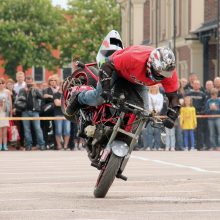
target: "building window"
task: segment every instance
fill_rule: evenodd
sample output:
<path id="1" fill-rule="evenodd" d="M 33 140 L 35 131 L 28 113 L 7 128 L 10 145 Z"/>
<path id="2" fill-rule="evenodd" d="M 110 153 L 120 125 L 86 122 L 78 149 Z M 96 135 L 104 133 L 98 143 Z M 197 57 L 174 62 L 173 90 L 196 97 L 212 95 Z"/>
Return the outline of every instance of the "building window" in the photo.
<path id="1" fill-rule="evenodd" d="M 72 67 L 63 67 L 62 70 L 63 79 L 65 79 L 72 74 L 73 70 Z"/>
<path id="2" fill-rule="evenodd" d="M 179 61 L 179 69 L 178 67 L 179 70 L 178 72 L 181 79 L 183 77 L 187 78 L 188 76 L 188 68 L 187 61 Z"/>
<path id="3" fill-rule="evenodd" d="M 32 70 L 33 74 L 33 77 L 35 82 L 43 82 L 44 80 L 44 74 L 45 70 L 44 67 L 33 67 L 33 72 Z"/>

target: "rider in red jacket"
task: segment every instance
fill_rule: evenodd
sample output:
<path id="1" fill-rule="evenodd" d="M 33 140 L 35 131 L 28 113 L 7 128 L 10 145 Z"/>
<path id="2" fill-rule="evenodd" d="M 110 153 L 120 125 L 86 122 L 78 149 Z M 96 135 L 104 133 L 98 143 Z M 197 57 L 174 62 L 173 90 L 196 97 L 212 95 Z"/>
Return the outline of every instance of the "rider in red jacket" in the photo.
<path id="1" fill-rule="evenodd" d="M 142 45 L 135 46 L 132 46 L 115 52 L 109 57 L 108 61 L 103 64 L 102 65 L 99 72 L 100 82 L 95 90 L 89 91 L 84 91 L 80 93 L 73 94 L 69 105 L 66 110 L 67 114 L 72 115 L 83 105 L 92 105 L 94 106 L 102 104 L 104 100 L 108 101 L 111 100 L 111 88 L 117 78 L 121 77 L 131 82 L 138 91 L 138 92 L 142 92 L 143 100 L 147 100 L 146 94 L 147 94 L 146 86 L 149 86 L 161 83 L 169 100 L 169 109 L 167 113 L 168 118 L 164 121 L 164 125 L 169 128 L 173 127 L 175 121 L 179 114 L 179 110 L 180 106 L 177 94 L 178 84 L 178 78 L 175 69 L 175 57 L 171 49 L 164 47 L 160 47 L 155 49 L 151 47 Z"/>

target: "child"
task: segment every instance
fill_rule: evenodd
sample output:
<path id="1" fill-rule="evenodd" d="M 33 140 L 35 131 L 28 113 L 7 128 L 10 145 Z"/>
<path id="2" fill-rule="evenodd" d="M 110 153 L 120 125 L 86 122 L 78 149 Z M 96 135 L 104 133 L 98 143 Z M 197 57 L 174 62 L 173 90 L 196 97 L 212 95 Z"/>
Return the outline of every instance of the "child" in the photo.
<path id="1" fill-rule="evenodd" d="M 183 105 L 180 110 L 180 125 L 183 131 L 184 140 L 184 144 L 185 150 L 195 150 L 194 146 L 195 142 L 194 131 L 197 126 L 196 111 L 192 104 L 192 100 L 190 96 L 186 96 L 185 98 L 184 96 L 184 101 Z M 190 142 L 191 146 L 189 146 L 189 135 L 190 137 Z"/>

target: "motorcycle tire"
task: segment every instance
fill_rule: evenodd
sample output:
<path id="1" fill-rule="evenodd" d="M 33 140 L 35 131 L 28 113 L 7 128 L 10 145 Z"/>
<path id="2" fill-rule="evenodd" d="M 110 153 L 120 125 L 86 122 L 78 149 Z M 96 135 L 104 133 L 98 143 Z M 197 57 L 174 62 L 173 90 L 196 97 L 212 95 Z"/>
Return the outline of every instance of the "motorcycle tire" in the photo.
<path id="1" fill-rule="evenodd" d="M 106 195 L 114 180 L 118 172 L 123 159 L 123 158 L 117 156 L 112 153 L 106 167 L 103 168 L 100 172 L 94 191 L 94 196 L 97 198 L 104 198 Z"/>
<path id="2" fill-rule="evenodd" d="M 73 76 L 75 78 L 83 77 L 82 78 L 84 79 L 84 83 L 82 84 L 93 86 L 91 87 L 96 87 L 97 82 L 85 69 L 79 68 L 73 73 L 72 77 Z M 88 67 L 94 75 L 98 76 L 99 72 L 98 69 L 94 68 L 96 67 L 91 66 L 89 67 Z"/>

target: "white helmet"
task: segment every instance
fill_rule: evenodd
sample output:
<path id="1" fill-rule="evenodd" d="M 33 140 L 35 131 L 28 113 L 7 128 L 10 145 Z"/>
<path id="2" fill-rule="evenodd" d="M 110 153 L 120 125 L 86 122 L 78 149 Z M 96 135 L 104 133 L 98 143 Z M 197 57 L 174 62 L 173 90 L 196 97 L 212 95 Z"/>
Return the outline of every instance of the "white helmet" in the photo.
<path id="1" fill-rule="evenodd" d="M 176 63 L 175 62 L 175 57 L 173 52 L 170 48 L 166 47 L 160 47 L 153 50 L 150 55 L 149 64 L 153 69 L 152 74 L 152 76 L 153 78 L 155 73 L 156 75 L 156 79 L 159 75 L 160 77 L 158 78 L 164 78 L 170 77 L 172 76 L 172 72 L 175 68 Z"/>
<path id="2" fill-rule="evenodd" d="M 106 58 L 113 54 L 115 51 L 123 49 L 123 46 L 122 41 L 120 35 L 116 30 L 111 30 L 104 39 L 101 46 L 100 47 L 97 55 L 96 58 L 97 63 L 100 68 L 101 66 L 101 64 L 106 61 Z"/>

